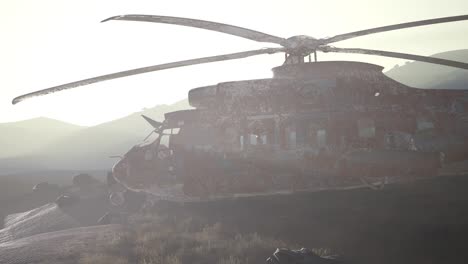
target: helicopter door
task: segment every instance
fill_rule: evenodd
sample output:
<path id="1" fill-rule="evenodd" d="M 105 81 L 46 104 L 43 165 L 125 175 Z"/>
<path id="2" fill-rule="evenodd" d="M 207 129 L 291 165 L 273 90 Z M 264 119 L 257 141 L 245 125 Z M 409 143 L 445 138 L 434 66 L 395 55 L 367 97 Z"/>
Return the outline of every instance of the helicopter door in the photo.
<path id="1" fill-rule="evenodd" d="M 297 145 L 296 142 L 296 128 L 294 124 L 287 124 L 282 130 L 282 136 L 281 134 L 282 139 L 281 142 L 284 149 L 295 149 Z"/>
<path id="2" fill-rule="evenodd" d="M 296 148 L 296 130 L 293 128 L 291 128 L 288 132 L 288 146 L 291 150 L 292 149 Z"/>

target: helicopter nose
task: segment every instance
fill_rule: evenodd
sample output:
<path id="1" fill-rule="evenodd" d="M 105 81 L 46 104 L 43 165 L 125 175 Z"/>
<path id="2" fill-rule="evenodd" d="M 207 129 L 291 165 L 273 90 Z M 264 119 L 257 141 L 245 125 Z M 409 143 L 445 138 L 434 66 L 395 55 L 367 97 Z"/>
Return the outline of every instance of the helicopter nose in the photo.
<path id="1" fill-rule="evenodd" d="M 119 182 L 125 182 L 128 177 L 127 168 L 127 160 L 124 158 L 123 158 L 120 160 L 113 166 L 112 171 L 112 176 Z"/>

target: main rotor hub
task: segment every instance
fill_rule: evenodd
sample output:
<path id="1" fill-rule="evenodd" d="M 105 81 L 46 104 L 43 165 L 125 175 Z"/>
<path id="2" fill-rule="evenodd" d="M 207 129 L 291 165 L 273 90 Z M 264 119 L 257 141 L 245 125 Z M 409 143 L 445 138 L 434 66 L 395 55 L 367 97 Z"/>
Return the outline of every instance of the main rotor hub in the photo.
<path id="1" fill-rule="evenodd" d="M 303 35 L 299 35 L 288 38 L 283 45 L 283 46 L 287 48 L 287 53 L 294 55 L 299 55 L 306 56 L 316 51 L 319 47 L 323 45 L 323 43 L 318 39 L 309 36 Z"/>

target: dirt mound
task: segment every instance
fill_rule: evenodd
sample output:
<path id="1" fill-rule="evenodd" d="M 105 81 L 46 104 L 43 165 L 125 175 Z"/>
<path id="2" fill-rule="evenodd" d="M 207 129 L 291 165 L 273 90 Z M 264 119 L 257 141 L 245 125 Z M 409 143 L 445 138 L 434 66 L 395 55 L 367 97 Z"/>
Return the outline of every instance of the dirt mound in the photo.
<path id="1" fill-rule="evenodd" d="M 7 242 L 13 240 L 38 234 L 71 228 L 79 227 L 80 223 L 76 219 L 65 213 L 54 203 L 50 203 L 32 210 L 22 213 L 10 215 L 5 218 L 4 224 L 4 228 L 0 230 L 0 243 Z"/>
<path id="2" fill-rule="evenodd" d="M 115 242 L 123 228 L 119 225 L 103 225 L 101 226 L 85 227 L 69 229 L 61 231 L 40 234 L 4 243 L 0 243 L 0 263 L 5 264 L 51 263 L 76 263 L 77 259 L 82 255 L 89 252 L 96 252 Z"/>
<path id="3" fill-rule="evenodd" d="M 111 209 L 105 195 L 103 196 L 97 196 L 84 198 L 70 205 L 60 207 L 55 203 L 49 203 L 28 211 L 20 213 L 8 215 L 4 220 L 4 228 L 0 230 L 0 243 L 30 236 L 42 233 L 57 231 L 71 228 L 96 225 L 102 216 Z"/>

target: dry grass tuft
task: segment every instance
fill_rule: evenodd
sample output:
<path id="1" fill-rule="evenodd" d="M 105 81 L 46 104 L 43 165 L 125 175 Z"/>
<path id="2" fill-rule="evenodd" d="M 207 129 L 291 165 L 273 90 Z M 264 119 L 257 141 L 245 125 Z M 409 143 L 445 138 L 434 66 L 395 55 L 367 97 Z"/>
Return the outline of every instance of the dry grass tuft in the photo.
<path id="1" fill-rule="evenodd" d="M 150 215 L 145 215 L 133 219 L 131 228 L 113 241 L 113 245 L 105 251 L 90 255 L 84 255 L 80 260 L 80 264 L 97 263 L 118 263 L 159 264 L 210 263 L 229 264 L 252 263 L 264 263 L 266 258 L 273 253 L 277 247 L 287 247 L 286 243 L 280 240 L 262 236 L 256 233 L 248 234 L 240 234 L 223 226 L 220 222 L 209 225 L 203 225 L 199 219 L 186 218 L 180 219 Z"/>
<path id="2" fill-rule="evenodd" d="M 94 254 L 86 254 L 82 256 L 79 260 L 78 264 L 94 264 L 98 263 L 103 264 L 126 264 L 130 263 L 127 258 L 118 256 L 114 256 L 107 254 L 100 253 L 96 253 Z"/>

